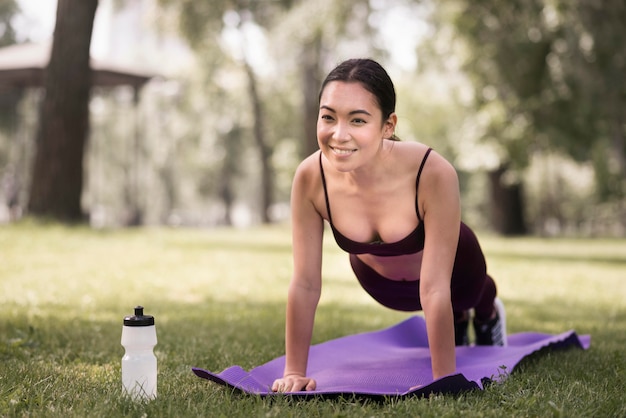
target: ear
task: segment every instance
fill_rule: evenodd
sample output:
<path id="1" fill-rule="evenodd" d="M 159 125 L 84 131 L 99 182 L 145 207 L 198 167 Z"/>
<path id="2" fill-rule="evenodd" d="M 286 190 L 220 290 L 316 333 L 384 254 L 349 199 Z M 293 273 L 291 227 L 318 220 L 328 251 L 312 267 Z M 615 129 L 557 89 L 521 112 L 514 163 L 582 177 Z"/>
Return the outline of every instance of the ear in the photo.
<path id="1" fill-rule="evenodd" d="M 383 136 L 385 138 L 390 138 L 394 135 L 396 126 L 397 124 L 397 116 L 395 112 L 391 114 L 390 115 L 384 123 L 383 126 L 383 131 L 384 129 Z"/>

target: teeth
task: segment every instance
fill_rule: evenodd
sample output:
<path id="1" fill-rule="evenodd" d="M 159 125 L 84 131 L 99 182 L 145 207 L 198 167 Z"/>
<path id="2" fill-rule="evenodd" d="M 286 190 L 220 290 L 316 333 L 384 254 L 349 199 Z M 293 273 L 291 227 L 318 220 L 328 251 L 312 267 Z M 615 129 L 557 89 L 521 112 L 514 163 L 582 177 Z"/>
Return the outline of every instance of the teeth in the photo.
<path id="1" fill-rule="evenodd" d="M 333 148 L 333 151 L 338 154 L 343 155 L 347 155 L 352 153 L 354 151 L 352 150 L 345 150 L 341 149 Z"/>

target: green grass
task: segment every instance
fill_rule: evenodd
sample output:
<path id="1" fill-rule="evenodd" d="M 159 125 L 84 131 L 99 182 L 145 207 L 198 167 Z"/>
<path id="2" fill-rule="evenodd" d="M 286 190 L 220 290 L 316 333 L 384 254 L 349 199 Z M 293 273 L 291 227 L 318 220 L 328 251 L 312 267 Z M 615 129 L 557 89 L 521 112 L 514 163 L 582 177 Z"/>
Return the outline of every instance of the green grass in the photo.
<path id="1" fill-rule="evenodd" d="M 284 307 L 291 266 L 289 228 L 282 226 L 246 230 L 226 229 L 205 230 L 147 229 L 97 231 L 79 227 L 25 223 L 0 227 L 0 416 L 136 416 L 349 417 L 463 416 L 594 417 L 626 417 L 626 240 L 505 239 L 481 235 L 490 271 L 507 306 L 509 332 L 534 331 L 558 333 L 571 329 L 593 336 L 591 349 L 541 353 L 526 360 L 504 383 L 461 395 L 366 402 L 348 397 L 332 400 L 295 401 L 281 396 L 267 399 L 235 393 L 194 376 L 189 369 L 194 365 L 218 372 L 234 363 L 249 369 L 283 354 Z M 314 342 L 388 326 L 407 318 L 407 314 L 387 310 L 370 300 L 354 279 L 345 255 L 327 240 L 324 264 L 325 284 L 316 322 Z M 121 396 L 120 361 L 124 351 L 120 344 L 122 320 L 139 303 L 156 318 L 159 343 L 155 350 L 159 363 L 158 399 L 149 403 L 134 403 Z"/>

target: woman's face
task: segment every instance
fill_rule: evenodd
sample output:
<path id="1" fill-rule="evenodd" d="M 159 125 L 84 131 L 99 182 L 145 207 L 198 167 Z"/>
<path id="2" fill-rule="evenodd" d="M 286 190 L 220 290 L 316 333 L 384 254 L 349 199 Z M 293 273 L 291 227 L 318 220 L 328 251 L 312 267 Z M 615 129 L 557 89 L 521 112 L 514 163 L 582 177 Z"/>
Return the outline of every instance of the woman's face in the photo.
<path id="1" fill-rule="evenodd" d="M 371 160 L 382 147 L 383 139 L 391 137 L 395 128 L 396 117 L 393 113 L 387 120 L 383 121 L 382 113 L 375 96 L 364 88 L 359 82 L 349 82 L 333 81 L 326 85 L 321 95 L 319 115 L 317 125 L 317 135 L 319 147 L 330 162 L 340 171 L 350 171 L 362 166 Z"/>

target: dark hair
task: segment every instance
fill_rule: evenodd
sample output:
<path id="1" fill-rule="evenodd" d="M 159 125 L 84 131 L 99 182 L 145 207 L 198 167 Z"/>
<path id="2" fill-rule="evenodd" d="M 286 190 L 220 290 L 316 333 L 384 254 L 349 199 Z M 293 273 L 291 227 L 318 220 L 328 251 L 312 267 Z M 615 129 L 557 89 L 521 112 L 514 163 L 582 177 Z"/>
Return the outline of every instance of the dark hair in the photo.
<path id="1" fill-rule="evenodd" d="M 364 88 L 374 95 L 383 114 L 383 120 L 385 120 L 395 111 L 396 97 L 394 86 L 392 81 L 385 69 L 378 63 L 371 59 L 350 59 L 341 63 L 330 72 L 322 84 L 319 96 L 320 101 L 322 93 L 327 84 L 334 81 L 353 82 L 361 83 Z"/>

